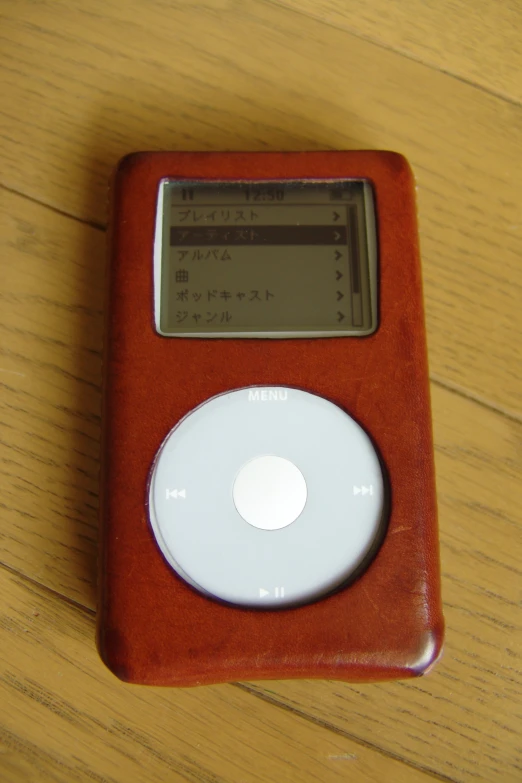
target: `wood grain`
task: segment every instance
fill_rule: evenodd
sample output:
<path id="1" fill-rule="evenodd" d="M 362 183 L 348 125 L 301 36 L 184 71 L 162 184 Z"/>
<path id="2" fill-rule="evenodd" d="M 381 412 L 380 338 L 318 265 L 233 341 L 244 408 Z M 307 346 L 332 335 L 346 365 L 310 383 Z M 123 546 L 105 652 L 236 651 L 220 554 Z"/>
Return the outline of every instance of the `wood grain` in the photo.
<path id="1" fill-rule="evenodd" d="M 521 637 L 520 620 L 516 613 L 522 562 L 521 513 L 514 501 L 519 492 L 522 473 L 522 425 L 435 384 L 433 398 L 448 649 L 441 665 L 420 684 L 382 686 L 366 689 L 331 684 L 285 683 L 268 689 L 280 700 L 369 743 L 379 734 L 379 746 L 456 780 L 502 780 L 520 762 L 518 744 L 509 742 L 519 720 Z M 2 562 L 85 606 L 94 607 L 99 388 L 103 275 L 103 233 L 13 194 L 3 193 L 4 224 L 0 228 L 10 257 L 2 307 L 3 344 L 0 381 L 3 385 L 1 416 L 3 505 Z"/>
<path id="2" fill-rule="evenodd" d="M 1 435 L 3 447 L 0 457 L 3 491 L 0 499 L 8 525 L 0 533 L 1 559 L 20 571 L 92 607 L 94 603 L 97 513 L 103 284 L 104 278 L 104 234 L 96 230 L 0 189 L 0 234 L 4 256 L 10 260 L 4 267 L 1 301 L 0 332 Z M 50 536 L 53 540 L 53 555 L 42 558 Z"/>
<path id="3" fill-rule="evenodd" d="M 522 389 L 514 367 L 522 361 L 519 259 L 521 253 L 520 204 L 522 108 L 408 58 L 306 16 L 264 2 L 148 3 L 114 0 L 70 4 L 62 0 L 49 4 L 19 0 L 5 3 L 0 61 L 6 76 L 0 120 L 2 182 L 9 187 L 80 218 L 101 224 L 105 221 L 107 177 L 118 156 L 137 149 L 287 149 L 364 147 L 397 149 L 411 160 L 417 175 L 432 376 L 516 416 L 522 416 Z"/>
<path id="4" fill-rule="evenodd" d="M 8 781 L 129 781 L 384 780 L 518 781 L 522 776 L 520 578 L 522 551 L 520 496 L 522 453 L 520 202 L 522 115 L 520 105 L 520 44 L 515 41 L 519 4 L 491 0 L 354 4 L 350 0 L 295 4 L 294 0 L 182 2 L 5 0 L 0 8 L 0 65 L 4 79 L 0 92 L 0 243 L 0 395 L 1 569 L 0 779 Z M 106 178 L 117 156 L 134 149 L 292 149 L 344 147 L 395 148 L 409 156 L 417 172 L 433 397 L 447 637 L 445 656 L 430 676 L 413 682 L 354 687 L 330 682 L 247 683 L 186 692 L 125 688 L 106 672 L 95 655 L 93 623 L 104 261 Z"/>
<path id="5" fill-rule="evenodd" d="M 522 102 L 522 48 L 520 42 L 520 30 L 522 26 L 522 7 L 517 0 L 476 0 L 472 3 L 447 0 L 397 0 L 391 3 L 384 0 L 363 4 L 353 0 L 276 0 L 277 4 L 346 30 L 359 36 L 477 85 L 518 103 Z"/>
<path id="6" fill-rule="evenodd" d="M 0 701 L 2 705 L 0 733 L 0 777 L 4 783 L 18 783 L 22 780 L 113 783 L 173 781 L 229 783 L 301 780 L 300 770 L 306 770 L 306 781 L 343 781 L 349 773 L 365 783 L 373 783 L 390 774 L 406 783 L 427 782 L 433 778 L 392 758 L 284 710 L 278 709 L 233 686 L 219 686 L 190 690 L 125 687 L 104 668 L 93 647 L 94 624 L 92 615 L 1 569 L 0 582 L 3 599 L 0 617 Z"/>

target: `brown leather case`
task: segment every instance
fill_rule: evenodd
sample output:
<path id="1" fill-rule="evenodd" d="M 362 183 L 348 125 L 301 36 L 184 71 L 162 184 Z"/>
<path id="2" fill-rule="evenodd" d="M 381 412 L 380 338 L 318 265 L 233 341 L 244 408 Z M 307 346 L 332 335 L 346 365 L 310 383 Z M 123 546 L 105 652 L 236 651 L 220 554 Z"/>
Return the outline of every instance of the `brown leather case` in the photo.
<path id="1" fill-rule="evenodd" d="M 113 181 L 110 229 L 110 289 L 106 340 L 101 507 L 100 595 L 98 617 L 98 647 L 105 664 L 124 681 L 155 685 L 183 686 L 249 679 L 318 678 L 371 681 L 410 677 L 426 672 L 439 656 L 443 639 L 433 455 L 427 362 L 413 177 L 405 158 L 392 152 L 259 153 L 136 153 L 121 160 Z M 306 606 L 275 611 L 250 610 L 217 603 L 185 584 L 165 562 L 153 537 L 147 515 L 147 490 L 150 467 L 161 442 L 179 419 L 208 398 L 227 390 L 252 385 L 290 385 L 322 395 L 348 411 L 372 436 L 385 463 L 391 487 L 391 511 L 386 539 L 368 569 L 352 584 L 330 596 Z M 158 184 L 163 177 L 192 180 L 253 180 L 366 178 L 373 184 L 377 214 L 380 274 L 380 327 L 371 337 L 279 340 L 164 338 L 153 327 L 153 240 Z"/>

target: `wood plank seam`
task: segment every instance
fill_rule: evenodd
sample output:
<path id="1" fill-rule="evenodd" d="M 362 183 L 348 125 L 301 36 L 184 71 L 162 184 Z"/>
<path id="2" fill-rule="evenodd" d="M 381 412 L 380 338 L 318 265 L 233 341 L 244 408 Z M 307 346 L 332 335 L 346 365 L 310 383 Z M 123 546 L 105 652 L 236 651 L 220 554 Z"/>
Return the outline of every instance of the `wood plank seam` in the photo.
<path id="1" fill-rule="evenodd" d="M 468 390 L 453 382 L 441 379 L 437 374 L 430 372 L 430 382 L 435 385 L 446 390 L 483 408 L 518 424 L 522 423 L 522 415 L 507 409 L 497 403 L 493 403 L 474 394 L 468 392 Z M 428 337 L 428 348 L 429 346 L 429 335 Z"/>
<path id="2" fill-rule="evenodd" d="M 245 699 L 229 741 L 233 756 L 242 751 L 236 730 L 258 711 L 271 732 L 287 726 L 277 760 L 290 758 L 287 775 L 322 780 L 307 763 L 306 744 L 300 737 L 293 758 L 288 738 L 321 735 L 321 721 L 420 766 L 391 773 L 397 761 L 357 744 L 357 753 L 375 755 L 368 780 L 421 780 L 424 764 L 454 781 L 516 781 L 522 770 L 517 728 L 520 718 L 520 623 L 516 612 L 521 558 L 519 505 L 522 403 L 517 367 L 520 363 L 520 223 L 516 138 L 520 128 L 522 95 L 512 64 L 522 55 L 516 35 L 517 0 L 427 3 L 416 0 L 362 7 L 353 0 L 255 0 L 212 0 L 188 9 L 152 1 L 140 20 L 143 1 L 88 0 L 86 12 L 70 12 L 62 1 L 59 15 L 29 0 L 7 4 L 6 21 L 15 16 L 3 61 L 7 70 L 3 164 L 6 287 L 0 393 L 4 398 L 4 524 L 1 555 L 14 575 L 37 581 L 21 601 L 24 580 L 6 605 L 9 666 L 22 684 L 45 668 L 41 685 L 79 705 L 86 694 L 106 706 L 108 729 L 135 698 L 99 666 L 91 639 L 92 619 L 68 609 L 61 596 L 94 615 L 96 512 L 98 462 L 99 350 L 102 341 L 103 265 L 103 227 L 107 172 L 119 156 L 140 146 L 241 147 L 391 146 L 405 152 L 414 164 L 418 182 L 438 478 L 443 577 L 448 635 L 445 656 L 431 676 L 410 682 L 358 688 L 329 681 L 246 683 L 287 706 L 286 714 L 225 685 L 220 709 L 211 692 L 141 695 L 149 729 L 160 706 L 172 717 L 181 703 L 200 705 L 176 722 L 180 735 L 193 735 L 191 756 L 198 761 L 218 734 L 206 769 L 194 767 L 194 779 L 217 780 L 229 753 L 219 747 L 219 731 L 228 719 L 227 706 Z M 5 688 L 4 724 L 19 711 L 20 750 L 0 754 L 0 778 L 18 783 L 32 754 L 22 743 L 48 751 L 52 733 L 63 738 L 63 727 L 30 697 Z M 79 782 L 138 778 L 141 763 L 153 780 L 182 779 L 166 764 L 155 777 L 152 757 L 130 731 L 119 752 L 136 753 L 136 769 L 118 774 L 102 737 L 97 752 L 88 733 L 79 736 L 92 756 L 77 772 Z M 87 682 L 71 667 L 67 683 L 46 672 L 62 662 L 52 653 L 63 640 L 89 663 Z M 76 780 L 73 761 L 58 751 L 56 758 L 70 761 L 61 773 L 49 758 L 33 764 L 26 779 Z M 252 755 L 263 734 L 249 731 L 252 748 L 234 780 L 263 779 Z M 339 780 L 357 778 L 356 764 L 334 755 Z M 196 734 L 215 703 L 217 719 L 198 750 Z M 83 632 L 68 636 L 60 619 L 76 619 Z M 31 619 L 37 594 L 50 616 Z M 333 754 L 349 750 L 350 741 L 328 734 L 341 748 L 327 748 Z M 166 756 L 177 733 L 152 746 Z M 301 724 L 294 707 L 313 718 Z M 44 595 L 44 585 L 55 591 L 58 601 Z M 490 36 L 487 25 L 497 18 L 499 25 Z M 28 32 L 27 19 L 40 23 Z"/>
<path id="3" fill-rule="evenodd" d="M 391 753 L 374 744 L 359 738 L 303 711 L 293 708 L 277 699 L 246 684 L 240 683 L 230 683 L 230 687 L 236 688 L 254 698 L 270 705 L 297 718 L 305 720 L 312 725 L 332 733 L 357 745 L 377 753 L 382 757 L 395 761 L 444 783 L 457 783 L 454 779 L 439 773 L 427 767 L 417 764 L 395 753 Z M 22 582 L 27 592 L 35 596 L 45 594 L 53 600 L 65 602 L 69 607 L 93 621 L 93 631 L 92 638 L 94 646 L 94 622 L 95 612 L 87 607 L 38 582 L 30 577 L 5 564 L 0 562 L 0 567 Z M 0 737 L 5 740 L 10 740 L 9 744 L 21 751 L 39 752 L 36 746 L 30 748 L 25 745 L 19 743 L 15 735 L 11 735 L 0 726 Z M 121 684 L 122 689 L 129 688 L 125 684 Z M 131 690 L 136 691 L 135 686 Z M 37 688 L 38 684 L 34 683 Z"/>
<path id="4" fill-rule="evenodd" d="M 416 763 L 399 755 L 383 749 L 379 746 L 348 732 L 344 731 L 338 727 L 326 721 L 311 715 L 288 704 L 280 701 L 274 696 L 269 694 L 269 684 L 262 692 L 255 687 L 245 683 L 231 683 L 232 686 L 250 694 L 264 701 L 287 711 L 320 727 L 330 731 L 340 736 L 370 749 L 388 758 L 404 763 L 405 765 L 445 783 L 456 783 L 456 779 L 436 771 L 431 768 Z"/>
<path id="5" fill-rule="evenodd" d="M 301 16 L 328 27 L 339 31 L 377 47 L 384 51 L 403 57 L 412 62 L 431 69 L 451 78 L 455 79 L 465 85 L 479 90 L 485 94 L 499 99 L 513 106 L 518 107 L 522 106 L 522 102 L 510 96 L 467 78 L 453 71 L 439 67 L 428 61 L 415 56 L 410 52 L 385 44 L 376 38 L 363 34 L 341 24 L 336 24 L 319 16 L 307 12 L 301 8 L 296 8 L 278 0 L 264 0 L 265 4 Z"/>
<path id="6" fill-rule="evenodd" d="M 81 612 L 92 618 L 97 614 L 95 610 L 85 605 L 37 580 L 0 560 L 0 568 L 6 571 L 17 578 L 21 579 L 25 584 L 27 591 L 35 594 L 43 592 Z M 93 631 L 93 644 L 94 642 L 94 629 Z"/>
<path id="7" fill-rule="evenodd" d="M 4 183 L 0 182 L 0 189 L 1 189 L 8 193 L 25 199 L 34 204 L 49 210 L 58 215 L 75 221 L 81 224 L 86 225 L 95 229 L 105 232 L 107 227 L 105 224 L 95 221 L 86 219 L 72 213 L 67 212 L 53 205 L 47 203 L 15 188 L 10 187 Z"/>

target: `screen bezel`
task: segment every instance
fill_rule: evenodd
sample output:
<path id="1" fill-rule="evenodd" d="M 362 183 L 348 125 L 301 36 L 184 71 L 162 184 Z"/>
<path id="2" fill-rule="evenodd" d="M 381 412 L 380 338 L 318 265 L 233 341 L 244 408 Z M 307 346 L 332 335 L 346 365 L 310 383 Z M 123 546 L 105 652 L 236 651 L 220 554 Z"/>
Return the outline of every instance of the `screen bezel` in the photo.
<path id="1" fill-rule="evenodd" d="M 373 187 L 369 180 L 361 177 L 325 178 L 306 178 L 278 180 L 261 180 L 239 179 L 229 180 L 215 179 L 179 179 L 172 177 L 165 177 L 160 180 L 157 193 L 153 251 L 153 291 L 154 329 L 160 336 L 170 338 L 223 339 L 296 339 L 354 337 L 366 337 L 376 332 L 379 325 L 378 302 L 378 247 L 376 206 Z M 163 261 L 165 193 L 168 187 L 174 184 L 184 187 L 245 185 L 256 187 L 265 187 L 286 185 L 303 182 L 309 184 L 326 185 L 330 186 L 346 183 L 361 183 L 363 187 L 363 195 L 368 261 L 371 319 L 368 329 L 321 330 L 287 331 L 256 331 L 168 332 L 162 331 L 160 318 L 161 314 L 162 268 Z"/>

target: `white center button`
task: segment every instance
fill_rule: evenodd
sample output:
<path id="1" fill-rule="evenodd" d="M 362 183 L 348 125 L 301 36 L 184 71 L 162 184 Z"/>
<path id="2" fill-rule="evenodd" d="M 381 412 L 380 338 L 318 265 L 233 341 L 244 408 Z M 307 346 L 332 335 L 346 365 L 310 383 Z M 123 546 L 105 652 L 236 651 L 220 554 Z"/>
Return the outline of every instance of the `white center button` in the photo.
<path id="1" fill-rule="evenodd" d="M 288 526 L 298 518 L 304 509 L 307 498 L 307 488 L 305 480 L 299 468 L 288 460 L 275 456 L 264 456 L 253 459 L 242 468 L 236 477 L 233 488 L 233 497 L 236 508 L 243 519 L 254 527 L 265 530 L 277 530 Z"/>

